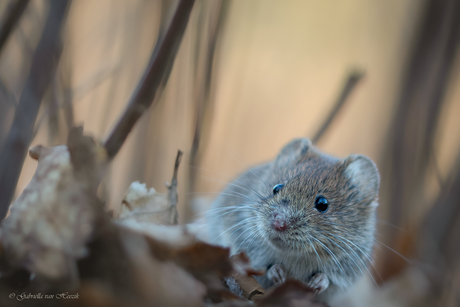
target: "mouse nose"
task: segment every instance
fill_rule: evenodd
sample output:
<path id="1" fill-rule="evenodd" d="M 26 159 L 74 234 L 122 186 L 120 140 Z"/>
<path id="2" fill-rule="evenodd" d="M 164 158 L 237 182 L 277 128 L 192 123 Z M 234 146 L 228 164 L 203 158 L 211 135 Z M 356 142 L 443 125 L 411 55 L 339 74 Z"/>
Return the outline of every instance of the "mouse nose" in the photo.
<path id="1" fill-rule="evenodd" d="M 288 224 L 285 218 L 280 214 L 275 212 L 273 224 L 274 228 L 278 231 L 283 231 L 287 229 L 288 225 Z"/>

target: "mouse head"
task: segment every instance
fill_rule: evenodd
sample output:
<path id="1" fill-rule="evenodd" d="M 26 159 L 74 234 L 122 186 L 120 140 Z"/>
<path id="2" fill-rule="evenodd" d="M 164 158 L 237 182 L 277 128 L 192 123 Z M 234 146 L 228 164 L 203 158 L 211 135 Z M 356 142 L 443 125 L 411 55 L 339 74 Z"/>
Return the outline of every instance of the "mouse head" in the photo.
<path id="1" fill-rule="evenodd" d="M 375 212 L 378 204 L 379 174 L 375 164 L 367 157 L 360 155 L 352 155 L 342 160 L 326 155 L 315 148 L 308 139 L 296 139 L 284 147 L 273 164 L 271 182 L 274 193 L 265 199 L 258 214 L 261 227 L 272 245 L 282 250 L 290 249 L 294 250 L 298 249 L 314 251 L 326 258 L 351 247 L 355 244 L 364 248 L 371 248 L 375 229 Z"/>

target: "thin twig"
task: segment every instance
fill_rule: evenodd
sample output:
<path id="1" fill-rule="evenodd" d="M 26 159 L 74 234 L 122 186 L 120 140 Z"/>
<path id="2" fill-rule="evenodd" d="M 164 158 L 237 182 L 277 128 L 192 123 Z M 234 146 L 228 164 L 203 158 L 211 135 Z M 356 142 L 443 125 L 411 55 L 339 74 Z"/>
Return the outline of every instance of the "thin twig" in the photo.
<path id="1" fill-rule="evenodd" d="M 360 71 L 353 71 L 348 75 L 347 80 L 339 96 L 335 105 L 326 120 L 322 125 L 315 135 L 312 139 L 312 142 L 316 144 L 321 138 L 327 130 L 342 108 L 352 92 L 361 79 L 364 77 L 364 73 Z"/>
<path id="2" fill-rule="evenodd" d="M 18 0 L 13 2 L 7 11 L 5 19 L 0 26 L 0 54 L 4 46 L 15 26 L 17 22 L 18 22 L 29 2 L 29 0 Z"/>
<path id="3" fill-rule="evenodd" d="M 33 57 L 29 75 L 26 81 L 19 101 L 17 110 L 21 110 L 21 112 L 16 111 L 10 131 L 0 154 L 0 222 L 6 215 L 11 201 L 14 195 L 15 190 L 30 143 L 34 125 L 42 99 L 52 79 L 54 73 L 62 50 L 60 33 L 61 27 L 64 22 L 66 15 L 68 0 L 62 0 L 58 1 L 51 1 L 48 15 L 43 32 Z"/>
<path id="4" fill-rule="evenodd" d="M 123 143 L 139 118 L 152 104 L 156 93 L 171 62 L 173 61 L 176 55 L 186 27 L 194 1 L 195 0 L 181 0 L 178 5 L 174 16 L 164 36 L 160 37 L 151 56 L 148 66 L 141 80 L 133 94 L 125 111 L 106 140 L 105 145 L 109 158 L 113 158 L 117 154 Z"/>
<path id="5" fill-rule="evenodd" d="M 171 206 L 170 209 L 170 224 L 178 224 L 177 201 L 178 203 L 177 185 L 178 183 L 177 178 L 178 170 L 181 160 L 183 152 L 179 150 L 176 157 L 173 175 L 171 182 L 168 186 L 167 184 L 168 190 L 168 197 L 170 201 Z"/>

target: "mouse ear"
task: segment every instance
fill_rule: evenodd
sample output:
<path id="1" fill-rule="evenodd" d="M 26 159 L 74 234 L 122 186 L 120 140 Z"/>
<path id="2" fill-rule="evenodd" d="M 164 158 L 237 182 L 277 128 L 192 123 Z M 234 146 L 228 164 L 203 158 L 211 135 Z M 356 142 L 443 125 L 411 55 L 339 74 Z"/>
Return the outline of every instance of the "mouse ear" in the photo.
<path id="1" fill-rule="evenodd" d="M 352 182 L 358 186 L 360 190 L 364 197 L 368 199 L 376 200 L 378 198 L 378 194 L 380 182 L 380 178 L 378 170 L 374 162 L 368 158 L 362 155 L 353 155 L 346 158 L 344 162 L 346 166 L 345 175 L 352 180 Z M 375 202 L 376 206 L 378 204 Z"/>
<path id="2" fill-rule="evenodd" d="M 304 138 L 298 138 L 300 139 L 295 139 L 289 143 L 282 149 L 277 158 L 275 162 L 275 166 L 284 166 L 292 164 L 300 160 L 300 158 L 304 156 L 312 145 L 311 140 Z"/>

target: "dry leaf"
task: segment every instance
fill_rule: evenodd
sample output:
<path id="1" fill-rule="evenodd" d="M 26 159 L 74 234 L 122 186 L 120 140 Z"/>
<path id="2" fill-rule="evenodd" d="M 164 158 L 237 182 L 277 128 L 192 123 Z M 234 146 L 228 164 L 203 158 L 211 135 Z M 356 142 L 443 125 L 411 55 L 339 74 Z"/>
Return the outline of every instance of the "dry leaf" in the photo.
<path id="1" fill-rule="evenodd" d="M 204 306 L 206 307 L 251 307 L 255 306 L 252 302 L 245 300 L 247 301 L 243 301 L 233 300 L 231 301 L 225 301 L 220 303 L 214 304 L 208 304 Z"/>
<path id="2" fill-rule="evenodd" d="M 183 307 L 202 306 L 206 290 L 205 286 L 190 274 L 187 269 L 169 261 L 165 262 L 160 261 L 151 256 L 150 249 L 145 237 L 129 232 L 121 232 L 122 236 L 122 243 L 127 254 L 131 259 L 134 266 L 132 274 L 137 289 L 141 296 L 146 298 L 149 303 L 153 306 L 174 306 Z"/>
<path id="3" fill-rule="evenodd" d="M 74 281 L 78 278 L 75 260 L 87 255 L 86 243 L 91 236 L 95 217 L 94 207 L 98 200 L 90 193 L 97 188 L 98 180 L 105 166 L 103 150 L 99 149 L 91 138 L 82 135 L 82 129 L 76 128 L 71 131 L 69 135 L 70 153 L 67 146 L 60 146 L 49 148 L 37 146 L 30 150 L 31 157 L 38 159 L 37 169 L 31 181 L 24 191 L 12 205 L 10 216 L 1 224 L 2 239 L 5 255 L 9 262 L 18 266 L 23 267 L 40 277 L 50 279 L 69 279 Z M 81 158 L 92 162 L 87 164 Z"/>
<path id="4" fill-rule="evenodd" d="M 89 244 L 90 251 L 89 256 L 79 261 L 79 270 L 83 285 L 88 281 L 98 281 L 97 288 L 79 289 L 83 291 L 89 290 L 89 295 L 94 296 L 105 304 L 112 299 L 116 300 L 120 306 L 202 306 L 206 290 L 205 286 L 197 280 L 186 270 L 164 256 L 171 255 L 172 249 L 165 244 L 146 237 L 142 234 L 109 222 L 100 231 L 97 239 Z M 152 244 L 155 245 L 156 252 L 163 256 L 159 259 L 152 251 Z"/>
<path id="5" fill-rule="evenodd" d="M 78 290 L 79 296 L 79 300 L 70 300 L 66 302 L 69 307 L 77 307 L 81 306 L 88 307 L 128 307 L 128 305 L 123 302 L 112 294 L 109 290 L 100 284 L 96 282 L 84 282 Z"/>
<path id="6" fill-rule="evenodd" d="M 118 220 L 125 222 L 126 221 L 132 221 L 150 223 L 161 224 L 165 225 L 169 224 L 170 206 L 167 194 L 157 193 L 154 188 L 147 189 L 145 184 L 142 184 L 138 182 L 133 182 L 128 189 L 122 201 L 121 210 Z"/>
<path id="7" fill-rule="evenodd" d="M 274 288 L 256 302 L 256 306 L 261 307 L 327 307 L 326 304 L 314 301 L 314 293 L 315 291 L 302 282 L 294 279 L 287 279 L 285 283 L 275 288 Z"/>
<path id="8" fill-rule="evenodd" d="M 229 276 L 235 270 L 234 266 L 229 257 L 229 249 L 211 245 L 203 242 L 197 241 L 191 236 L 191 241 L 184 245 L 185 241 L 181 241 L 179 245 L 175 242 L 168 242 L 163 240 L 159 240 L 149 234 L 144 236 L 152 254 L 155 258 L 163 262 L 171 262 L 184 269 L 194 277 L 205 285 L 207 290 L 207 297 L 216 303 L 225 300 L 240 299 L 225 288 L 222 281 L 224 277 Z M 166 233 L 169 228 L 173 233 L 182 227 L 174 225 L 169 226 L 155 225 L 154 230 L 159 228 Z M 245 265 L 239 264 L 240 268 Z"/>
<path id="9" fill-rule="evenodd" d="M 240 274 L 243 275 L 261 275 L 265 274 L 265 270 L 257 270 L 252 267 L 249 258 L 244 251 L 237 254 L 232 255 L 230 258 L 231 261 L 235 272 Z"/>
<path id="10" fill-rule="evenodd" d="M 178 218 L 176 205 L 178 200 L 177 187 L 178 182 L 177 179 L 178 168 L 182 157 L 182 153 L 179 149 L 175 162 L 173 176 L 170 184 L 165 183 L 168 189 L 168 193 L 166 194 L 157 193 L 154 188 L 147 189 L 145 184 L 142 184 L 136 181 L 131 184 L 126 193 L 122 201 L 121 212 L 117 220 L 124 221 L 133 220 L 137 222 L 145 222 L 166 225 L 174 225 L 178 224 Z"/>
<path id="11" fill-rule="evenodd" d="M 256 300 L 263 296 L 265 291 L 261 285 L 257 281 L 252 275 L 261 275 L 265 273 L 260 270 L 256 270 L 251 266 L 249 257 L 243 252 L 240 253 L 233 255 L 230 257 L 233 267 L 233 271 L 230 277 L 225 277 L 225 282 L 230 291 L 235 294 L 250 300 Z"/>
<path id="12" fill-rule="evenodd" d="M 146 222 L 139 222 L 134 220 L 128 219 L 129 220 L 116 221 L 116 223 L 123 227 L 128 228 L 137 232 L 144 234 L 169 245 L 177 247 L 189 245 L 197 241 L 197 234 L 200 230 L 192 225 L 162 225 Z"/>

